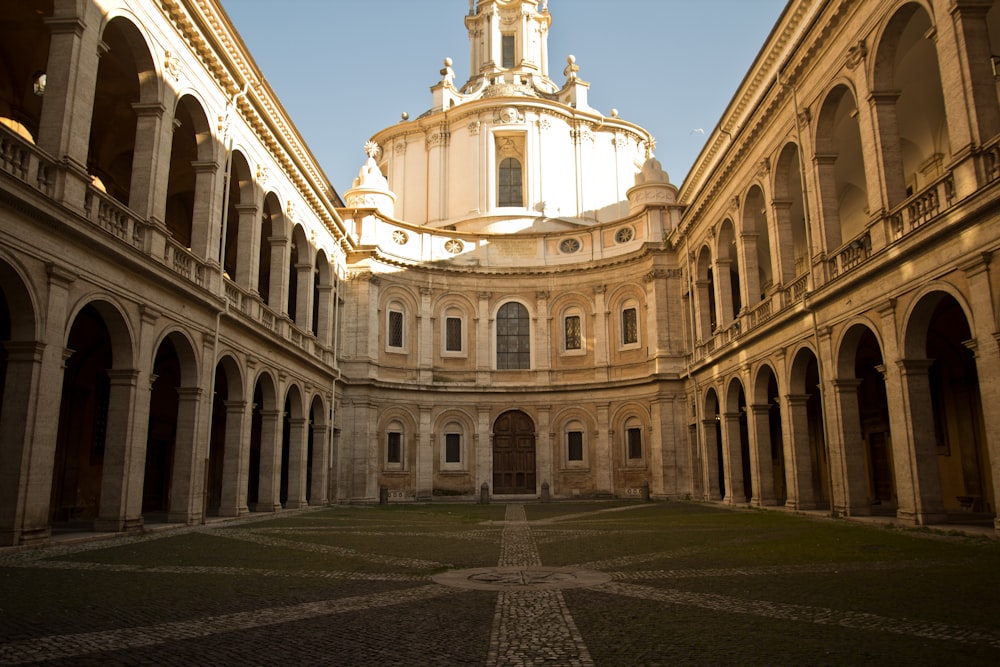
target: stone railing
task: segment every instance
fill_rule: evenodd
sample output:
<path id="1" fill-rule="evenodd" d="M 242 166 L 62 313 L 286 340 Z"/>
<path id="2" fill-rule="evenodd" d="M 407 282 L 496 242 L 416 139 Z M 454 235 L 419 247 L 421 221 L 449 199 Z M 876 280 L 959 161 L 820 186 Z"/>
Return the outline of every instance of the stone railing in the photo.
<path id="1" fill-rule="evenodd" d="M 889 212 L 885 219 L 885 234 L 888 243 L 895 242 L 912 231 L 922 226 L 942 212 L 950 208 L 955 199 L 955 189 L 953 175 L 949 172 L 942 176 L 919 192 L 909 197 Z"/>
<path id="2" fill-rule="evenodd" d="M 129 208 L 93 186 L 89 186 L 85 196 L 84 209 L 88 219 L 99 227 L 119 238 L 126 243 L 140 250 L 145 250 L 145 242 L 148 224 L 133 214 Z"/>
<path id="3" fill-rule="evenodd" d="M 164 228 L 139 217 L 129 207 L 90 184 L 84 193 L 83 210 L 87 222 L 132 249 L 146 255 L 150 263 L 164 267 L 180 278 L 206 292 L 219 293 L 218 264 L 204 260 L 172 238 Z M 332 351 L 322 345 L 310 331 L 303 330 L 269 308 L 258 295 L 225 278 L 224 293 L 229 305 L 229 313 L 271 332 L 328 365 L 333 365 L 335 360 Z M 43 151 L 5 126 L 0 125 L 0 170 L 29 188 L 51 199 L 55 197 L 56 179 L 64 169 Z"/>
<path id="4" fill-rule="evenodd" d="M 54 181 L 56 169 L 55 161 L 33 144 L 18 135 L 5 126 L 0 125 L 0 169 L 22 182 L 45 195 L 51 197 L 54 192 Z"/>

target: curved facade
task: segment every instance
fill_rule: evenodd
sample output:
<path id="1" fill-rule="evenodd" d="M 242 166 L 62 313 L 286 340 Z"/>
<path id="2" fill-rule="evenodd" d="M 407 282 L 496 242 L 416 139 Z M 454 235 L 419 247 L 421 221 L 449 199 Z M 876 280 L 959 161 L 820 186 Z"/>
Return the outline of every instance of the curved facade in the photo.
<path id="1" fill-rule="evenodd" d="M 664 497 L 828 510 L 841 515 L 888 514 L 910 524 L 995 522 L 1000 469 L 1000 357 L 996 270 L 1000 114 L 991 56 L 1000 31 L 1000 3 L 933 1 L 791 1 L 679 191 L 659 168 L 645 130 L 586 106 L 586 85 L 570 62 L 560 86 L 549 77 L 545 34 L 557 21 L 535 0 L 479 0 L 464 19 L 470 36 L 471 76 L 459 87 L 446 64 L 427 113 L 374 134 L 369 161 L 343 201 L 324 178 L 216 2 L 99 0 L 70 4 L 34 0 L 2 9 L 0 98 L 0 542 L 37 542 L 62 529 L 134 530 L 153 522 L 181 522 L 342 501 L 498 497 Z"/>

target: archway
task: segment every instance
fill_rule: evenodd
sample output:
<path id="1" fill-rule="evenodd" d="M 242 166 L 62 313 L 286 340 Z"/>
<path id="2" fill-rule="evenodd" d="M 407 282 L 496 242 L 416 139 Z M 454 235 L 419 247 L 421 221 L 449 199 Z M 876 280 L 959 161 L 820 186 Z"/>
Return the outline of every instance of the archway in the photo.
<path id="1" fill-rule="evenodd" d="M 151 389 L 147 435 L 142 510 L 145 523 L 158 516 L 163 520 L 169 509 L 175 449 L 177 434 L 181 380 L 181 366 L 177 351 L 171 339 L 167 338 L 158 348 L 153 367 L 154 382 Z"/>
<path id="2" fill-rule="evenodd" d="M 830 500 L 830 471 L 825 436 L 823 406 L 821 398 L 821 381 L 817 357 L 812 349 L 804 348 L 795 355 L 791 368 L 789 393 L 786 397 L 788 408 L 789 430 L 792 441 L 788 449 L 791 457 L 791 474 L 788 478 L 790 493 L 795 499 L 794 506 L 798 509 L 828 508 Z"/>
<path id="3" fill-rule="evenodd" d="M 89 522 L 98 518 L 107 437 L 111 388 L 110 372 L 113 364 L 111 334 L 104 318 L 93 304 L 84 306 L 73 321 L 67 341 L 67 348 L 72 352 L 65 365 L 50 505 L 50 520 L 54 523 L 70 524 L 79 520 Z"/>
<path id="4" fill-rule="evenodd" d="M 730 494 L 724 498 L 729 503 L 749 502 L 752 497 L 752 480 L 749 443 L 749 431 L 746 398 L 742 383 L 735 378 L 729 385 L 726 401 L 726 412 L 722 415 L 723 427 L 724 462 L 729 481 Z"/>
<path id="5" fill-rule="evenodd" d="M 894 513 L 896 505 L 889 412 L 884 375 L 885 369 L 880 345 L 874 333 L 866 325 L 858 324 L 850 328 L 842 341 L 838 358 L 836 387 L 841 412 L 842 452 L 844 463 L 844 498 L 837 500 L 846 504 L 844 510 L 851 514 Z"/>
<path id="6" fill-rule="evenodd" d="M 536 454 L 535 427 L 531 418 L 526 414 L 518 410 L 511 410 L 500 415 L 494 423 L 493 444 L 493 494 L 534 494 L 536 490 Z"/>
<path id="7" fill-rule="evenodd" d="M 819 179 L 821 212 L 823 225 L 824 250 L 830 255 L 863 232 L 868 220 L 868 191 L 861 134 L 857 119 L 858 111 L 854 93 L 844 85 L 838 85 L 831 90 L 822 104 L 816 132 L 816 168 Z"/>
<path id="8" fill-rule="evenodd" d="M 922 298 L 913 311 L 907 328 L 904 366 L 906 370 L 904 382 L 910 405 L 914 434 L 914 457 L 917 462 L 918 512 L 930 512 L 939 507 L 951 514 L 961 514 L 967 521 L 976 513 L 992 514 L 995 510 L 994 493 L 988 471 L 990 467 L 979 382 L 975 356 L 969 346 L 972 335 L 964 309 L 952 295 L 942 292 L 933 292 Z"/>
<path id="9" fill-rule="evenodd" d="M 705 500 L 719 500 L 724 498 L 726 494 L 726 482 L 723 463 L 724 459 L 721 428 L 721 420 L 718 397 L 715 390 L 711 388 L 706 392 L 704 407 L 704 418 L 702 422 L 705 464 Z"/>
<path id="10" fill-rule="evenodd" d="M 756 446 L 756 464 L 751 473 L 758 478 L 759 492 L 758 503 L 784 505 L 787 499 L 787 491 L 781 407 L 776 374 L 770 366 L 766 365 L 759 370 L 754 386 L 753 403 L 749 408 L 752 415 Z"/>

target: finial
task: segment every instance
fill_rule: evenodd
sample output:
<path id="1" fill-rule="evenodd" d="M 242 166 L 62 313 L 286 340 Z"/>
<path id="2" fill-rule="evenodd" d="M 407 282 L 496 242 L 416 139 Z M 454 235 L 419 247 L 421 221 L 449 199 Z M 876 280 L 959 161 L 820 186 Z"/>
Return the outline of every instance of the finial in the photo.
<path id="1" fill-rule="evenodd" d="M 575 64 L 576 59 L 574 55 L 569 55 L 567 58 L 567 66 L 564 70 L 564 75 L 566 76 L 568 81 L 572 81 L 576 80 L 579 70 L 579 66 Z"/>
<path id="2" fill-rule="evenodd" d="M 405 121 L 409 119 L 409 114 L 405 111 L 401 113 L 401 120 Z"/>
<path id="3" fill-rule="evenodd" d="M 617 118 L 619 113 L 617 109 L 613 107 L 610 111 L 610 116 L 613 118 Z"/>
<path id="4" fill-rule="evenodd" d="M 442 83 L 453 85 L 455 74 L 451 66 L 453 62 L 449 56 L 444 59 L 444 67 L 439 71 L 442 76 Z"/>
<path id="5" fill-rule="evenodd" d="M 369 158 L 377 160 L 381 153 L 381 149 L 379 145 L 375 141 L 369 140 L 365 145 L 365 151 Z"/>

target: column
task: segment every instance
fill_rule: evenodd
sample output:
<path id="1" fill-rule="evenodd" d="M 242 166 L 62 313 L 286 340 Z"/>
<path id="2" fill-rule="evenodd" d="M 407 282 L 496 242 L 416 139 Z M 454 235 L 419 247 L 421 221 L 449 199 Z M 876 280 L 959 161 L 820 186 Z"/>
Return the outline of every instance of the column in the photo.
<path id="1" fill-rule="evenodd" d="M 715 263 L 715 283 L 720 311 L 718 317 L 720 328 L 726 327 L 734 321 L 735 315 L 733 309 L 732 283 L 730 273 L 732 263 L 730 259 L 717 259 Z"/>
<path id="2" fill-rule="evenodd" d="M 261 230 L 258 205 L 254 204 L 239 204 L 234 207 L 237 213 L 238 224 L 236 270 L 236 275 L 232 277 L 235 282 L 246 290 L 257 291 L 260 234 Z M 312 278 L 310 274 L 308 281 L 309 293 L 311 298 L 312 288 Z M 302 292 L 302 274 L 299 273 L 299 297 Z"/>
<path id="3" fill-rule="evenodd" d="M 740 236 L 743 256 L 744 292 L 743 304 L 745 308 L 750 308 L 761 301 L 761 289 L 758 256 L 758 234 L 753 232 L 742 232 Z M 721 276 L 716 276 L 716 284 L 720 282 Z"/>
<path id="4" fill-rule="evenodd" d="M 1000 132 L 1000 108 L 997 101 L 996 79 L 991 64 L 993 57 L 986 18 L 992 4 L 975 1 L 957 0 L 951 10 L 955 31 L 955 48 L 957 52 L 959 68 L 941 68 L 941 74 L 947 108 L 950 97 L 956 102 L 964 97 L 968 115 L 972 123 L 971 142 L 982 144 Z M 948 120 L 950 134 L 952 119 L 949 113 Z M 947 39 L 947 47 L 952 48 L 951 40 Z M 953 147 L 959 147 L 952 136 Z M 963 80 L 969 83 L 963 87 Z"/>
<path id="5" fill-rule="evenodd" d="M 423 384 L 433 382 L 434 353 L 434 331 L 435 319 L 433 315 L 431 300 L 433 291 L 429 288 L 424 287 L 420 289 L 421 296 L 419 310 L 417 314 L 417 339 L 415 347 L 417 353 L 418 369 L 418 381 Z"/>
<path id="6" fill-rule="evenodd" d="M 701 422 L 703 435 L 702 442 L 704 467 L 702 471 L 703 477 L 704 500 L 710 501 L 723 499 L 719 481 L 720 477 L 719 473 L 722 463 L 719 459 L 718 444 L 720 422 L 713 418 L 705 419 Z"/>
<path id="7" fill-rule="evenodd" d="M 548 482 L 550 489 L 554 489 L 553 444 L 553 436 L 550 425 L 550 407 L 539 407 L 536 440 L 536 493 L 540 493 L 542 482 Z"/>
<path id="8" fill-rule="evenodd" d="M 198 473 L 198 448 L 199 435 L 197 431 L 198 417 L 203 391 L 200 387 L 183 387 L 178 389 L 179 400 L 172 474 L 170 503 L 168 509 L 168 522 L 193 524 L 201 515 L 202 489 L 202 480 Z"/>
<path id="9" fill-rule="evenodd" d="M 752 490 L 751 504 L 758 506 L 767 506 L 776 505 L 776 500 L 774 492 L 774 471 L 771 453 L 770 408 L 769 404 L 755 404 L 748 406 L 749 430 L 749 444 Z"/>
<path id="10" fill-rule="evenodd" d="M 856 378 L 831 380 L 837 434 L 831 431 L 829 447 L 833 486 L 831 502 L 833 511 L 850 516 L 871 514 L 868 486 L 868 476 L 864 442 L 861 429 L 857 391 L 861 381 Z"/>
<path id="11" fill-rule="evenodd" d="M 64 182 L 57 184 L 57 195 L 62 202 L 78 211 L 83 210 L 85 192 L 90 183 L 86 166 L 89 150 L 89 140 L 99 60 L 99 27 L 102 23 L 96 6 L 84 5 L 93 12 L 91 17 L 64 14 L 62 7 L 77 7 L 77 3 L 59 3 L 54 17 L 44 19 L 51 33 L 46 71 L 47 80 L 37 145 L 60 161 L 68 168 L 58 176 Z"/>
<path id="12" fill-rule="evenodd" d="M 745 504 L 746 498 L 743 475 L 740 430 L 740 412 L 728 412 L 721 415 L 724 475 L 726 494 L 723 499 L 726 504 Z"/>
<path id="13" fill-rule="evenodd" d="M 552 348 L 550 338 L 550 319 L 548 307 L 549 291 L 536 291 L 536 317 L 533 323 L 535 344 L 534 348 L 534 366 L 538 372 L 538 380 L 547 384 L 549 380 L 549 372 L 551 368 Z"/>
<path id="14" fill-rule="evenodd" d="M 312 428 L 313 440 L 312 467 L 310 485 L 311 493 L 307 503 L 311 506 L 320 506 L 328 504 L 329 500 L 328 494 L 330 458 L 329 429 L 328 424 L 313 424 Z"/>
<path id="15" fill-rule="evenodd" d="M 107 420 L 106 441 L 102 473 L 99 514 L 94 523 L 94 530 L 116 532 L 126 530 L 140 530 L 142 525 L 142 514 L 131 512 L 128 504 L 129 486 L 132 482 L 141 486 L 144 475 L 144 446 L 137 454 L 132 427 L 136 400 L 139 371 L 132 369 L 113 369 L 108 371 L 110 386 Z M 145 396 L 148 404 L 148 389 Z"/>
<path id="16" fill-rule="evenodd" d="M 902 153 L 896 109 L 896 103 L 899 96 L 899 92 L 872 92 L 868 100 L 872 111 L 877 138 L 876 146 L 882 150 L 879 156 L 882 175 L 885 202 L 890 209 L 901 202 L 906 198 L 906 185 L 902 167 Z"/>
<path id="17" fill-rule="evenodd" d="M 786 395 L 782 408 L 783 422 L 786 426 L 784 442 L 786 465 L 786 477 L 788 492 L 787 507 L 806 510 L 817 508 L 818 504 L 813 482 L 814 474 L 812 456 L 812 447 L 807 405 L 810 395 Z"/>
<path id="18" fill-rule="evenodd" d="M 612 449 L 612 441 L 614 433 L 609 420 L 610 407 L 606 404 L 598 404 L 596 408 L 597 436 L 594 448 L 594 462 L 593 462 L 595 490 L 597 494 L 614 492 L 613 475 L 615 464 L 615 459 Z"/>
<path id="19" fill-rule="evenodd" d="M 479 292 L 476 324 L 477 328 L 476 339 L 477 343 L 475 352 L 476 356 L 477 380 L 478 385 L 490 385 L 492 375 L 491 370 L 493 365 L 490 356 L 491 352 L 496 344 L 490 335 L 492 319 L 490 315 L 489 303 L 491 296 L 491 292 Z"/>
<path id="20" fill-rule="evenodd" d="M 609 377 L 609 361 L 611 341 L 609 337 L 608 314 L 606 302 L 606 285 L 598 285 L 593 288 L 594 298 L 593 332 L 595 381 L 606 381 Z"/>
<path id="21" fill-rule="evenodd" d="M 947 517 L 943 506 L 929 373 L 933 361 L 925 359 L 904 359 L 897 362 L 901 377 L 901 392 L 904 404 L 902 421 L 905 437 L 893 438 L 893 455 L 904 459 L 909 477 L 910 493 L 904 506 L 902 486 L 897 472 L 897 495 L 899 499 L 898 517 L 920 525 L 945 522 Z M 897 451 L 896 440 L 902 440 L 905 446 L 905 452 Z M 896 470 L 901 471 L 903 464 L 896 464 Z"/>
<path id="22" fill-rule="evenodd" d="M 281 454 L 282 450 L 280 421 L 283 416 L 283 412 L 279 410 L 261 410 L 261 435 L 259 481 L 257 511 L 276 511 L 281 508 L 280 499 Z"/>
<path id="23" fill-rule="evenodd" d="M 246 498 L 246 491 L 248 470 L 249 422 L 246 417 L 248 402 L 229 400 L 225 402 L 226 416 L 226 424 L 224 452 L 222 489 L 219 511 L 219 516 L 235 517 L 247 513 Z"/>
<path id="24" fill-rule="evenodd" d="M 297 509 L 307 506 L 306 494 L 308 430 L 306 417 L 298 417 L 289 420 L 289 439 L 288 480 L 287 498 L 285 506 L 288 509 Z"/>
<path id="25" fill-rule="evenodd" d="M 477 405 L 477 412 L 478 417 L 476 439 L 476 493 L 477 493 L 484 482 L 489 486 L 492 494 L 492 439 L 490 415 L 490 405 Z"/>
<path id="26" fill-rule="evenodd" d="M 193 208 L 191 250 L 197 256 L 206 260 L 213 260 L 217 268 L 218 262 L 218 240 L 221 229 L 222 204 L 220 196 L 216 196 L 219 166 L 215 161 L 192 161 L 192 166 L 195 176 L 195 195 Z"/>
<path id="27" fill-rule="evenodd" d="M 4 409 L 0 413 L 0 546 L 19 545 L 24 517 L 26 490 L 29 479 L 27 474 L 32 444 L 30 418 L 38 402 L 43 355 L 45 345 L 38 342 L 7 341 L 4 345 L 7 355 L 6 377 L 2 391 Z"/>
<path id="28" fill-rule="evenodd" d="M 416 455 L 415 490 L 417 498 L 429 499 L 433 494 L 434 472 L 434 453 L 435 435 L 432 429 L 432 406 L 419 406 L 419 423 L 416 441 L 417 450 Z"/>
<path id="29" fill-rule="evenodd" d="M 165 118 L 166 107 L 161 102 L 141 102 L 132 104 L 137 120 L 128 206 L 142 220 L 151 219 L 161 226 L 164 224 L 167 186 L 169 175 L 170 162 L 169 157 L 172 140 L 172 113 Z"/>

